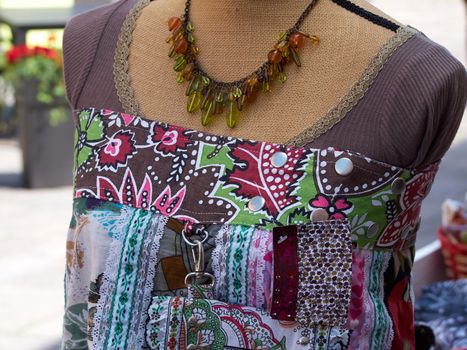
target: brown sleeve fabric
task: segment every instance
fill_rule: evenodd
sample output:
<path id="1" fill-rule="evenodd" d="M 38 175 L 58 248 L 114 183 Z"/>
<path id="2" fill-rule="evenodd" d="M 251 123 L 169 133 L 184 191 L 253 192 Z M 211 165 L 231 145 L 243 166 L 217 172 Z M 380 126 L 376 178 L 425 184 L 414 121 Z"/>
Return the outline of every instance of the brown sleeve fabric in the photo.
<path id="1" fill-rule="evenodd" d="M 362 99 L 344 118 L 329 131 L 312 142 L 310 146 L 316 147 L 337 146 L 359 152 L 378 160 L 403 167 L 413 168 L 425 165 L 441 159 L 451 145 L 462 119 L 467 96 L 467 76 L 464 66 L 443 47 L 433 42 L 420 32 L 394 52 Z"/>
<path id="2" fill-rule="evenodd" d="M 451 145 L 460 124 L 464 111 L 467 95 L 467 76 L 464 66 L 457 60 L 443 47 L 430 41 L 423 35 L 421 46 L 400 69 L 400 73 L 394 77 L 387 87 L 386 97 L 381 107 L 382 126 L 380 130 L 381 141 L 388 147 L 384 147 L 385 152 L 407 158 L 405 166 L 413 168 L 429 164 L 442 158 Z"/>
<path id="3" fill-rule="evenodd" d="M 64 29 L 63 44 L 64 76 L 68 101 L 72 109 L 88 106 L 103 107 L 118 110 L 122 108 L 115 90 L 113 79 L 113 62 L 117 39 L 125 17 L 135 0 L 121 0 L 114 3 L 108 4 L 70 18 Z M 91 85 L 86 85 L 91 80 Z"/>

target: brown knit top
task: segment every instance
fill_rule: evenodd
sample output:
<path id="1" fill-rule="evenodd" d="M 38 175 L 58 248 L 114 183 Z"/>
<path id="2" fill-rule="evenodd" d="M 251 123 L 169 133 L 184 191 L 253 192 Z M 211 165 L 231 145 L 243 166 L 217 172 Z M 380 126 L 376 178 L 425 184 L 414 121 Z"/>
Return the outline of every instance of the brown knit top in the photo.
<path id="1" fill-rule="evenodd" d="M 452 143 L 463 114 L 467 97 L 467 76 L 464 66 L 443 47 L 435 43 L 420 32 L 412 36 L 393 52 L 362 97 L 333 127 L 305 145 L 309 147 L 322 148 L 330 146 L 356 151 L 378 160 L 401 167 L 412 168 L 428 164 L 441 159 Z M 121 0 L 69 19 L 65 29 L 63 47 L 65 78 L 68 102 L 73 109 L 92 106 L 124 111 L 125 109 L 117 93 L 114 76 L 114 55 L 109 53 L 114 53 L 123 22 L 137 0 Z"/>

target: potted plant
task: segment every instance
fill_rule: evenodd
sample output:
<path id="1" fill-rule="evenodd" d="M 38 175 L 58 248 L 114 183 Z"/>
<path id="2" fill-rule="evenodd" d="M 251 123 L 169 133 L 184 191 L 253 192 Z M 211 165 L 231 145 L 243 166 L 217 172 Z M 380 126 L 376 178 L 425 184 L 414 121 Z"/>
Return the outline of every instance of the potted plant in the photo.
<path id="1" fill-rule="evenodd" d="M 13 86 L 16 103 L 16 111 L 18 122 L 18 129 L 23 158 L 23 186 L 33 188 L 72 185 L 73 145 L 73 127 L 70 115 L 70 111 L 65 96 L 65 90 L 62 69 L 62 58 L 60 50 L 45 47 L 20 45 L 11 47 L 5 54 L 6 59 L 3 71 L 4 80 Z"/>

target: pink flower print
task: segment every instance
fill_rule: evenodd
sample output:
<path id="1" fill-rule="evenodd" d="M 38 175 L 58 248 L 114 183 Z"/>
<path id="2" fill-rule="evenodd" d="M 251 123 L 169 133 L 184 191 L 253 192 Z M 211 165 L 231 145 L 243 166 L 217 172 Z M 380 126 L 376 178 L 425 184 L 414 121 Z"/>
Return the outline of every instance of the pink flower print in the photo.
<path id="1" fill-rule="evenodd" d="M 330 219 L 343 219 L 347 217 L 345 211 L 352 207 L 352 203 L 348 202 L 345 198 L 338 198 L 334 201 L 325 195 L 319 193 L 314 199 L 310 200 L 310 205 L 315 208 L 322 208 L 326 210 L 329 214 Z"/>
<path id="2" fill-rule="evenodd" d="M 115 172 L 119 167 L 123 167 L 127 165 L 127 162 L 136 151 L 133 138 L 134 134 L 128 130 L 120 130 L 111 136 L 97 151 L 97 167 L 100 171 L 105 170 L 111 170 Z"/>
<path id="3" fill-rule="evenodd" d="M 114 140 L 110 142 L 106 145 L 104 149 L 104 153 L 111 155 L 112 157 L 116 157 L 118 154 L 122 143 L 121 139 L 114 139 Z"/>
<path id="4" fill-rule="evenodd" d="M 182 130 L 172 127 L 164 127 L 157 124 L 153 124 L 150 135 L 147 142 L 157 144 L 154 150 L 165 155 L 174 155 L 177 150 L 185 150 L 187 146 L 191 142 L 189 138 L 184 134 Z"/>
<path id="5" fill-rule="evenodd" d="M 181 205 L 185 196 L 186 190 L 186 186 L 182 187 L 174 196 L 172 196 L 170 187 L 168 185 L 159 195 L 154 202 L 153 205 L 158 211 L 164 215 L 168 216 L 172 216 L 177 212 Z"/>
<path id="6" fill-rule="evenodd" d="M 135 207 L 145 209 L 147 210 L 152 200 L 152 184 L 149 176 L 146 173 L 142 186 L 138 189 L 136 182 L 130 168 L 127 168 L 122 182 L 118 188 L 109 178 L 101 176 L 97 176 L 97 191 L 94 193 L 87 189 L 77 189 L 77 197 L 91 196 L 95 198 L 103 199 L 114 202 L 124 204 Z"/>
<path id="7" fill-rule="evenodd" d="M 131 123 L 135 118 L 135 116 L 129 114 L 123 113 L 121 113 L 121 116 L 124 122 L 125 126 L 127 126 L 131 124 Z"/>

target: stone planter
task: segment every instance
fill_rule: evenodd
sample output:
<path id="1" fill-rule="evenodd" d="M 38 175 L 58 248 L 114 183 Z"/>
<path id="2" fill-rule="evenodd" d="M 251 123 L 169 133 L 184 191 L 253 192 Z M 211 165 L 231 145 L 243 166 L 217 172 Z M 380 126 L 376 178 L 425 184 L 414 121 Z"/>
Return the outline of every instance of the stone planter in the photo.
<path id="1" fill-rule="evenodd" d="M 36 89 L 37 83 L 33 81 L 23 81 L 17 88 L 15 92 L 16 104 L 16 111 L 18 118 L 18 134 L 22 151 L 23 165 L 23 186 L 30 188 L 54 187 L 72 185 L 73 153 L 74 131 L 71 116 L 71 110 L 68 120 L 56 126 L 52 126 L 49 121 L 49 114 L 51 106 L 37 102 L 36 97 Z M 64 98 L 55 102 L 53 107 L 62 106 L 68 111 L 70 110 L 67 102 Z"/>

